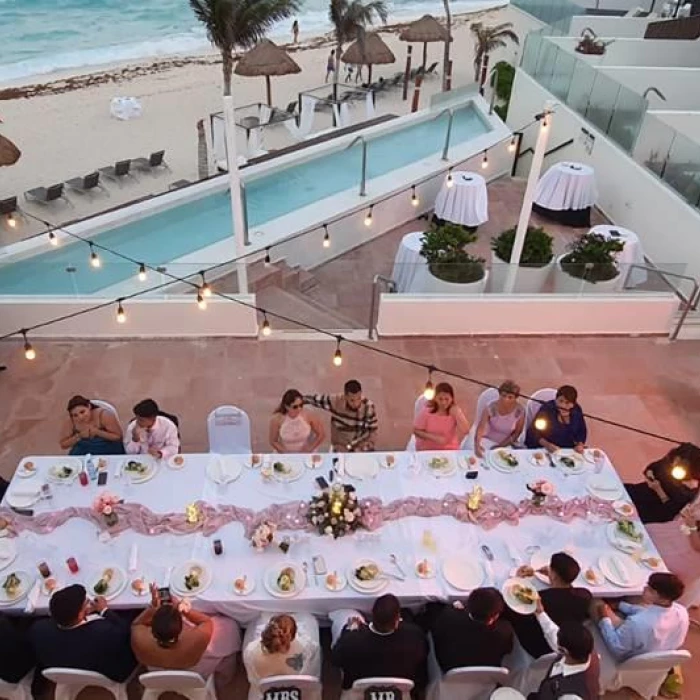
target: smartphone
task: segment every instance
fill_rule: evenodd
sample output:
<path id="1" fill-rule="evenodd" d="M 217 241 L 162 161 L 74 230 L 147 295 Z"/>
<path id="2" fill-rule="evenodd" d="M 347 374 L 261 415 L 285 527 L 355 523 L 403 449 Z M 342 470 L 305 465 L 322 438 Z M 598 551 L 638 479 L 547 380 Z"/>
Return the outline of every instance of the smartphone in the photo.
<path id="1" fill-rule="evenodd" d="M 158 589 L 158 594 L 160 599 L 161 605 L 168 605 L 172 604 L 172 598 L 171 593 L 169 587 L 163 587 Z"/>
<path id="2" fill-rule="evenodd" d="M 18 508 L 12 507 L 12 510 L 16 513 L 20 515 L 32 517 L 34 514 L 34 510 L 32 509 Z"/>
<path id="3" fill-rule="evenodd" d="M 97 483 L 98 486 L 102 486 L 106 485 L 108 477 L 108 472 L 105 470 L 101 471 L 100 471 L 98 478 Z"/>
<path id="4" fill-rule="evenodd" d="M 329 487 L 329 483 L 328 482 L 323 476 L 320 476 L 316 478 L 316 482 L 321 489 L 324 490 L 328 488 Z"/>
<path id="5" fill-rule="evenodd" d="M 465 475 L 466 479 L 476 479 L 478 476 L 478 471 L 474 470 L 469 470 L 471 471 L 467 471 Z"/>
<path id="6" fill-rule="evenodd" d="M 325 560 L 323 556 L 317 555 L 312 558 L 314 573 L 317 575 L 323 575 L 327 573 L 327 568 Z"/>

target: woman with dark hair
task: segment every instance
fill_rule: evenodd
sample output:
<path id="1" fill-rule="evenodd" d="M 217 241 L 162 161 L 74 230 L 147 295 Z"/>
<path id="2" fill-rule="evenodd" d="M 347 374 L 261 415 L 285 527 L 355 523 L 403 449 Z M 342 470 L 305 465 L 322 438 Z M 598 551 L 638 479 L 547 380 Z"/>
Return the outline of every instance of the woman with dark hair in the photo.
<path id="1" fill-rule="evenodd" d="M 671 521 L 680 513 L 683 508 L 694 501 L 700 490 L 700 448 L 690 443 L 683 443 L 668 452 L 663 458 L 648 465 L 644 472 L 645 482 L 624 485 L 634 504 L 643 523 L 659 523 Z"/>
<path id="2" fill-rule="evenodd" d="M 318 418 L 304 408 L 304 400 L 302 395 L 297 389 L 289 389 L 284 394 L 281 402 L 275 411 L 270 421 L 269 432 L 269 441 L 275 452 L 282 453 L 307 453 L 316 451 L 325 438 L 325 431 L 322 423 Z"/>
<path id="3" fill-rule="evenodd" d="M 554 452 L 563 448 L 584 452 L 587 435 L 587 429 L 582 409 L 577 401 L 578 395 L 577 391 L 573 386 L 564 385 L 557 390 L 555 399 L 542 403 L 532 422 L 528 427 L 526 438 L 526 446 L 531 449 L 545 448 L 548 452 Z"/>
<path id="4" fill-rule="evenodd" d="M 115 415 L 112 411 L 97 406 L 83 396 L 77 395 L 71 398 L 67 406 L 68 418 L 64 423 L 60 436 L 60 448 L 69 450 L 69 455 L 105 455 L 124 454 L 123 436 L 122 429 Z"/>
<path id="5" fill-rule="evenodd" d="M 462 410 L 455 402 L 454 391 L 451 385 L 447 383 L 438 383 L 435 389 L 435 396 L 424 408 L 415 419 L 413 432 L 416 438 L 416 451 L 424 451 L 457 450 L 469 430 L 469 424 Z"/>

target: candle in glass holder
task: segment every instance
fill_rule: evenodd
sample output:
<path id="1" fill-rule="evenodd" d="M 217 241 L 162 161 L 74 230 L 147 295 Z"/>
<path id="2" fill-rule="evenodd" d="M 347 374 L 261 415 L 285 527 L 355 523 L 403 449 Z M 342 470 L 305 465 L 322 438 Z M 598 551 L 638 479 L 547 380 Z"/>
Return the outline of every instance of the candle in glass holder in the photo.
<path id="1" fill-rule="evenodd" d="M 187 522 L 191 524 L 196 524 L 199 520 L 199 510 L 196 504 L 193 503 L 186 506 L 185 510 L 186 518 Z"/>
<path id="2" fill-rule="evenodd" d="M 340 499 L 336 499 L 332 502 L 331 509 L 332 513 L 335 515 L 340 515 L 342 512 L 343 508 L 343 504 L 341 500 Z"/>

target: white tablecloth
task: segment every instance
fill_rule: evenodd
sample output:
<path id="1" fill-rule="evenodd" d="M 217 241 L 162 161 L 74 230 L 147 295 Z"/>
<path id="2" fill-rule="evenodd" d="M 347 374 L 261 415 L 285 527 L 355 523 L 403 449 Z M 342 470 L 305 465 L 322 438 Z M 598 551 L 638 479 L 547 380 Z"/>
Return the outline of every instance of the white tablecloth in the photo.
<path id="1" fill-rule="evenodd" d="M 392 278 L 397 284 L 397 291 L 403 293 L 420 293 L 423 288 L 423 283 L 428 273 L 428 267 L 426 259 L 420 255 L 424 231 L 407 233 L 402 239 L 396 255 L 392 272 Z"/>
<path id="2" fill-rule="evenodd" d="M 126 570 L 132 543 L 139 544 L 138 571 L 149 579 L 164 582 L 167 569 L 191 559 L 201 560 L 213 571 L 214 583 L 193 602 L 199 609 L 227 614 L 246 624 L 261 611 L 306 611 L 321 615 L 340 608 L 370 609 L 375 595 L 361 595 L 349 587 L 335 593 L 327 591 L 321 578 L 292 599 L 282 600 L 270 596 L 263 584 L 263 573 L 270 567 L 289 561 L 310 563 L 314 555 L 324 555 L 328 569 L 344 573 L 360 557 L 373 557 L 390 572 L 396 572 L 388 557 L 395 553 L 407 575 L 405 581 L 391 581 L 386 590 L 397 594 L 405 605 L 418 605 L 430 599 L 452 599 L 467 596 L 452 588 L 443 577 L 439 563 L 456 554 L 486 563 L 479 546 L 486 543 L 496 557 L 494 562 L 485 566 L 484 585 L 501 586 L 513 568 L 508 544 L 524 563 L 526 546 L 541 545 L 543 555 L 569 547 L 584 568 L 597 562 L 601 553 L 613 551 L 606 534 L 606 523 L 577 519 L 568 524 L 543 516 L 525 516 L 516 527 L 503 523 L 489 531 L 446 516 L 430 518 L 409 517 L 390 522 L 371 534 L 362 530 L 339 541 L 298 530 L 289 533 L 294 541 L 286 556 L 276 546 L 259 554 L 252 548 L 239 523 L 230 523 L 208 538 L 201 534 L 145 536 L 129 530 L 106 542 L 99 540 L 95 526 L 76 517 L 46 535 L 24 532 L 18 536 L 19 556 L 0 573 L 0 578 L 10 572 L 24 570 L 36 575 L 38 562 L 46 561 L 62 587 L 74 582 L 90 583 L 105 567 L 120 566 Z M 187 504 L 201 499 L 213 505 L 230 504 L 260 510 L 273 504 L 308 499 L 318 491 L 314 481 L 320 474 L 327 476 L 333 455 L 325 455 L 321 470 L 306 470 L 300 479 L 292 483 L 264 482 L 259 470 L 244 468 L 238 480 L 226 486 L 215 485 L 205 475 L 210 455 L 187 455 L 185 467 L 177 472 L 162 464 L 154 479 L 139 485 L 130 484 L 125 477 L 114 479 L 114 469 L 125 457 L 108 457 L 110 477 L 104 489 L 94 484 L 52 485 L 53 500 L 40 502 L 34 507 L 37 514 L 73 506 L 89 507 L 97 494 L 105 490 L 159 512 L 183 512 Z M 527 451 L 520 451 L 521 468 L 515 474 L 504 474 L 494 469 L 480 469 L 478 479 L 467 481 L 461 468 L 448 478 L 436 478 L 424 467 L 417 473 L 409 467 L 412 453 L 394 453 L 397 463 L 393 470 L 381 469 L 375 479 L 356 480 L 346 477 L 344 482 L 355 484 L 360 501 L 367 496 L 380 497 L 385 503 L 406 496 L 442 498 L 446 493 L 465 494 L 476 485 L 514 501 L 530 496 L 525 485 L 538 477 L 552 481 L 563 500 L 587 493 L 585 485 L 594 467 L 587 464 L 587 474 L 567 477 L 558 469 L 530 466 Z M 29 480 L 15 477 L 7 493 L 41 483 L 48 469 L 60 459 L 55 457 L 32 457 L 39 474 Z M 415 563 L 426 556 L 436 561 L 438 573 L 434 579 L 419 579 L 414 572 Z M 256 590 L 247 597 L 237 597 L 232 590 L 233 579 L 244 573 L 256 583 Z M 116 607 L 144 606 L 147 599 L 135 597 L 128 588 L 111 603 Z M 642 592 L 636 589 L 621 589 L 608 582 L 595 590 L 596 595 L 618 596 Z M 72 576 L 64 563 L 71 556 L 76 557 L 81 570 Z M 225 553 L 217 557 L 212 552 L 212 539 L 221 539 Z M 438 551 L 425 548 L 424 532 L 431 532 Z M 604 473 L 618 479 L 610 463 L 605 463 Z M 48 599 L 42 595 L 36 608 L 45 610 Z M 656 552 L 650 541 L 646 551 Z M 23 601 L 15 609 L 24 609 Z"/>
<path id="3" fill-rule="evenodd" d="M 547 209 L 559 211 L 564 210 L 578 210 L 585 209 L 594 205 L 598 196 L 593 167 L 581 163 L 561 162 L 551 166 L 540 179 L 538 183 L 534 200 L 536 204 Z"/>
<path id="4" fill-rule="evenodd" d="M 437 196 L 434 210 L 437 217 L 448 221 L 466 226 L 478 226 L 488 221 L 488 199 L 486 183 L 483 177 L 477 173 L 465 171 L 455 171 L 453 175 L 452 187 L 448 187 L 447 180 L 444 181 Z"/>
<path id="5" fill-rule="evenodd" d="M 629 230 L 620 227 L 607 225 L 598 225 L 591 228 L 590 233 L 599 234 L 607 238 L 620 241 L 624 246 L 623 250 L 617 254 L 617 261 L 621 267 L 620 284 L 621 288 L 627 278 L 627 286 L 636 286 L 646 282 L 648 276 L 646 270 L 638 268 L 629 269 L 629 265 L 636 264 L 645 265 L 644 254 L 637 234 Z"/>

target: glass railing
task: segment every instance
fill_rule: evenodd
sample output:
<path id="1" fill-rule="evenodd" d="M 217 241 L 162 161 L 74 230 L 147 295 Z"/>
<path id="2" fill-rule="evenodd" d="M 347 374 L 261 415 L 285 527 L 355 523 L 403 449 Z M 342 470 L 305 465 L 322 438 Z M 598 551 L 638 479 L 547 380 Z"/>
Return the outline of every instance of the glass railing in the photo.
<path id="1" fill-rule="evenodd" d="M 570 23 L 572 17 L 586 14 L 585 8 L 567 0 L 512 0 L 512 4 L 516 7 L 548 25 L 551 32 L 560 35 L 567 35 Z"/>

